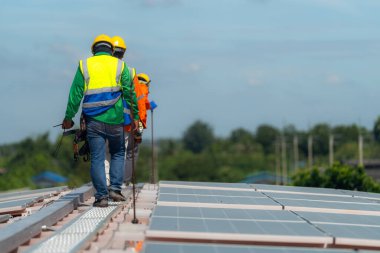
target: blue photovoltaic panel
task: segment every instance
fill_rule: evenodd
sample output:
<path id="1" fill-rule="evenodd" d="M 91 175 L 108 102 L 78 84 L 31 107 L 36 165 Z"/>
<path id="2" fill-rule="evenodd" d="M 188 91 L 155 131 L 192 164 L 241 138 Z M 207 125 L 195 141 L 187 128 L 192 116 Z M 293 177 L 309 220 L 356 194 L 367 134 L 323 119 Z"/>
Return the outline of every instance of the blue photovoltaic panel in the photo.
<path id="1" fill-rule="evenodd" d="M 56 187 L 40 189 L 24 191 L 16 191 L 0 193 L 0 201 L 2 201 L 5 199 L 9 199 L 26 198 L 30 198 L 30 195 L 37 196 L 47 196 L 53 193 L 58 193 L 62 191 L 66 190 L 69 188 L 66 186 L 59 186 L 61 187 Z"/>
<path id="2" fill-rule="evenodd" d="M 184 203 L 191 203 L 195 204 L 199 203 L 208 204 L 212 204 L 235 205 L 255 205 L 272 206 L 276 206 L 282 209 L 281 205 L 278 204 L 272 200 L 264 196 L 262 198 L 240 197 L 213 196 L 189 195 L 185 195 L 163 194 L 159 194 L 158 200 L 157 204 L 160 205 L 161 202 Z"/>
<path id="3" fill-rule="evenodd" d="M 176 243 L 154 242 L 145 242 L 144 245 L 143 253 L 353 253 L 359 251 L 340 249 L 318 249 L 314 248 L 292 247 L 255 246 L 234 245 L 212 244 L 190 243 Z"/>
<path id="4" fill-rule="evenodd" d="M 237 191 L 223 190 L 217 189 L 219 190 L 211 189 L 200 189 L 184 188 L 162 187 L 159 188 L 159 193 L 161 194 L 165 193 L 169 194 L 186 195 L 213 195 L 228 196 L 232 196 L 253 197 L 266 197 L 262 193 L 254 191 L 253 189 L 249 191 L 250 190 L 244 191 Z"/>
<path id="5" fill-rule="evenodd" d="M 186 239 L 200 242 L 247 243 L 275 243 L 275 245 L 325 245 L 343 247 L 380 247 L 380 194 L 374 194 L 361 192 L 331 189 L 265 185 L 249 185 L 252 190 L 239 184 L 227 186 L 223 183 L 181 182 L 165 182 L 160 185 L 157 205 L 153 211 L 149 228 L 146 232 L 147 241 L 160 240 L 177 240 Z M 159 243 L 154 246 L 166 253 L 175 252 L 187 253 L 187 251 L 199 253 L 204 252 L 250 252 L 293 252 L 355 252 L 348 250 L 272 247 L 262 246 L 258 247 L 244 246 L 231 249 L 232 245 L 225 245 L 221 248 L 217 245 L 205 244 L 189 245 L 180 243 L 176 245 Z"/>
<path id="6" fill-rule="evenodd" d="M 228 234 L 239 234 L 237 235 L 245 234 L 254 235 L 285 236 L 290 237 L 288 236 L 300 237 L 296 240 L 302 241 L 302 237 L 327 237 L 327 236 L 306 222 L 267 222 L 263 221 L 241 220 L 215 219 L 205 219 L 173 217 L 174 218 L 166 217 L 153 217 L 151 221 L 147 235 L 148 237 L 150 231 L 192 232 L 226 234 L 225 240 L 228 240 Z M 159 236 L 165 236 L 162 232 Z"/>
<path id="7" fill-rule="evenodd" d="M 0 215 L 0 223 L 4 223 L 8 221 L 12 216 L 8 214 L 4 214 L 6 215 Z"/>
<path id="8" fill-rule="evenodd" d="M 341 190 L 345 193 L 358 198 L 365 198 L 372 199 L 380 201 L 380 194 L 378 193 L 363 192 L 357 191 L 355 191 Z"/>
<path id="9" fill-rule="evenodd" d="M 380 227 L 360 226 L 351 225 L 347 225 L 325 224 L 318 224 L 318 227 L 322 229 L 324 231 L 330 234 L 336 238 L 343 238 L 360 239 L 373 240 L 378 241 L 378 246 L 380 246 Z"/>
<path id="10" fill-rule="evenodd" d="M 3 209 L 15 207 L 23 207 L 23 208 L 28 206 L 34 203 L 35 202 L 35 198 L 30 198 L 32 199 L 26 199 L 11 201 L 4 202 L 0 202 L 0 212 L 2 208 Z"/>
<path id="11" fill-rule="evenodd" d="M 379 226 L 380 228 L 380 216 L 361 215 L 345 214 L 327 213 L 315 212 L 311 212 L 295 211 L 298 215 L 314 224 L 323 223 L 346 224 L 351 224 L 364 225 L 362 226 L 368 225 L 372 225 Z"/>
<path id="12" fill-rule="evenodd" d="M 248 189 L 252 188 L 247 184 L 243 183 L 221 183 L 201 182 L 194 182 L 176 181 L 160 181 L 160 186 L 163 185 L 173 185 L 173 186 L 177 185 L 181 186 L 196 186 L 211 187 L 230 188 L 237 188 Z"/>
<path id="13" fill-rule="evenodd" d="M 239 209 L 217 208 L 186 207 L 166 206 L 156 206 L 153 212 L 152 217 L 177 217 L 188 218 L 209 219 L 244 220 L 258 220 L 277 221 L 275 222 L 284 221 L 303 221 L 300 217 L 289 211 L 281 210 L 263 210 Z"/>
<path id="14" fill-rule="evenodd" d="M 321 188 L 305 187 L 285 186 L 270 185 L 260 184 L 252 184 L 251 187 L 259 191 L 280 191 L 284 192 L 303 193 L 321 195 L 349 195 L 349 193 L 345 193 L 344 191 L 336 189 L 326 188 Z"/>
<path id="15" fill-rule="evenodd" d="M 343 210 L 368 211 L 373 211 L 380 212 L 380 204 L 370 203 L 352 203 L 334 202 L 312 201 L 302 200 L 280 199 L 274 199 L 277 201 L 282 204 L 285 208 L 285 209 L 293 207 L 316 208 L 326 209 Z"/>
<path id="16" fill-rule="evenodd" d="M 372 204 L 376 202 L 367 199 L 361 198 L 356 198 L 348 196 L 337 196 L 321 195 L 317 195 L 295 194 L 284 193 L 272 192 L 266 192 L 265 195 L 269 196 L 277 200 L 284 199 L 303 200 L 307 200 L 311 201 L 314 200 L 319 201 L 334 202 L 365 203 L 366 203 Z"/>

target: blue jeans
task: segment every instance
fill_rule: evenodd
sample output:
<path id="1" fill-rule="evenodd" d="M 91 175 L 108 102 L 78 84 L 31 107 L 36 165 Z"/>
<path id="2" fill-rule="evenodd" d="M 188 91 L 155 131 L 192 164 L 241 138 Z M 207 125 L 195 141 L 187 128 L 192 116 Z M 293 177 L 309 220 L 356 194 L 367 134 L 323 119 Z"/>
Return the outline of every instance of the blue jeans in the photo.
<path id="1" fill-rule="evenodd" d="M 89 144 L 91 156 L 91 176 L 93 185 L 96 191 L 95 195 L 95 199 L 108 198 L 108 192 L 106 180 L 104 160 L 105 160 L 106 140 L 108 140 L 109 146 L 109 151 L 111 156 L 110 169 L 110 190 L 121 190 L 121 186 L 123 182 L 124 174 L 124 156 L 125 152 L 123 124 L 113 125 L 98 121 L 91 118 L 86 118 L 87 136 Z"/>

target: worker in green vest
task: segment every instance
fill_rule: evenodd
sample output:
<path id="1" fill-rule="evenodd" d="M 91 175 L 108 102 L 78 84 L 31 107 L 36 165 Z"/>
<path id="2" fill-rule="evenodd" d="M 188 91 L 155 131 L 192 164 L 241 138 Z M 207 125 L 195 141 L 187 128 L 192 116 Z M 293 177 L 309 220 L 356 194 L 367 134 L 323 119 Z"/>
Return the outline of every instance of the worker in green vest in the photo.
<path id="1" fill-rule="evenodd" d="M 72 128 L 72 119 L 78 111 L 80 105 L 83 98 L 82 109 L 86 119 L 87 135 L 91 156 L 91 179 L 96 192 L 93 206 L 98 207 L 108 207 L 108 197 L 115 201 L 126 201 L 125 197 L 121 194 L 121 186 L 123 182 L 124 174 L 124 157 L 125 153 L 123 125 L 124 121 L 122 96 L 133 111 L 134 120 L 137 126 L 138 118 L 138 110 L 136 98 L 131 77 L 126 63 L 112 56 L 113 52 L 113 47 L 111 38 L 107 35 L 101 34 L 95 38 L 91 48 L 93 56 L 79 62 L 78 68 L 71 87 L 65 117 L 62 124 L 62 128 L 67 129 Z M 104 163 L 105 157 L 106 141 L 108 141 L 108 146 L 111 157 L 110 170 L 110 183 L 109 190 L 107 187 Z"/>

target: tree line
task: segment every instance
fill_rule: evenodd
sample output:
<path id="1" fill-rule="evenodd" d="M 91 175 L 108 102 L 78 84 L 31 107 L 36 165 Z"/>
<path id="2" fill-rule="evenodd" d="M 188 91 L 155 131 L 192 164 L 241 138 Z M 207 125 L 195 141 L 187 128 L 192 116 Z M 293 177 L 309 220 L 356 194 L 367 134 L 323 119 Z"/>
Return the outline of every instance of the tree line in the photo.
<path id="1" fill-rule="evenodd" d="M 265 171 L 284 174 L 284 167 L 288 176 L 293 178 L 293 184 L 308 186 L 331 187 L 340 186 L 338 182 L 327 184 L 334 181 L 333 177 L 327 177 L 326 171 L 331 170 L 331 175 L 335 175 L 339 171 L 344 170 L 347 175 L 350 167 L 343 165 L 347 160 L 359 160 L 359 138 L 362 138 L 364 144 L 362 150 L 364 159 L 375 159 L 380 157 L 380 117 L 375 122 L 373 129 L 369 130 L 354 124 L 333 126 L 322 123 L 316 124 L 308 130 L 297 130 L 295 126 L 288 125 L 280 129 L 268 124 L 262 124 L 253 131 L 243 128 L 234 129 L 227 137 L 214 136 L 213 128 L 206 122 L 197 120 L 185 130 L 181 138 L 162 138 L 156 141 L 155 152 L 155 166 L 158 170 L 158 180 L 206 181 L 213 182 L 239 182 L 254 172 Z M 53 142 L 49 141 L 49 135 L 46 133 L 34 138 L 27 138 L 19 142 L 0 146 L 0 168 L 5 168 L 5 173 L 0 175 L 0 190 L 4 190 L 27 187 L 31 188 L 36 187 L 31 178 L 41 172 L 48 170 L 63 175 L 69 179 L 69 186 L 77 186 L 90 181 L 89 172 L 89 162 L 79 161 L 75 162 L 72 157 L 72 137 L 64 137 L 60 150 L 56 156 L 52 155 L 60 138 Z M 147 182 L 151 179 L 152 153 L 150 141 L 142 142 L 137 167 L 137 177 L 139 182 Z M 376 182 L 367 179 L 364 170 L 356 168 L 357 175 L 350 178 L 360 177 L 354 186 L 346 186 L 354 189 L 369 189 L 376 192 Z M 331 137 L 333 135 L 334 165 L 330 164 L 331 144 Z M 312 164 L 309 164 L 310 152 L 310 138 L 312 138 Z M 358 186 L 363 180 L 367 183 L 367 188 Z"/>

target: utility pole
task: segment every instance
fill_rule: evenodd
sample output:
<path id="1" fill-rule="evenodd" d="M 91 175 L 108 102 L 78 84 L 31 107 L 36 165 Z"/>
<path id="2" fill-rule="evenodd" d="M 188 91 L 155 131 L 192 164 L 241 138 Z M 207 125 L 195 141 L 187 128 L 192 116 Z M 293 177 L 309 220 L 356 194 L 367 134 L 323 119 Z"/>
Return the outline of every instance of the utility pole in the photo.
<path id="1" fill-rule="evenodd" d="M 281 176 L 280 159 L 280 147 L 279 138 L 276 138 L 275 145 L 275 149 L 276 169 L 276 185 L 280 185 L 281 183 L 280 178 L 281 180 Z"/>
<path id="2" fill-rule="evenodd" d="M 312 150 L 313 143 L 313 139 L 312 135 L 309 135 L 308 140 L 308 165 L 309 169 L 311 169 L 313 165 L 313 148 Z"/>
<path id="3" fill-rule="evenodd" d="M 298 137 L 296 134 L 293 138 L 293 143 L 294 159 L 294 169 L 295 171 L 298 167 L 299 156 L 298 145 Z"/>
<path id="4" fill-rule="evenodd" d="M 329 166 L 332 167 L 334 162 L 334 137 L 331 133 L 329 136 Z"/>
<path id="5" fill-rule="evenodd" d="M 283 185 L 286 185 L 288 183 L 287 180 L 287 166 L 286 149 L 286 145 L 285 136 L 282 135 L 281 139 L 281 143 L 282 159 L 282 169 L 283 181 L 284 179 Z"/>
<path id="6" fill-rule="evenodd" d="M 359 153 L 359 157 L 358 166 L 363 167 L 363 137 L 361 133 L 359 133 L 358 144 Z"/>

